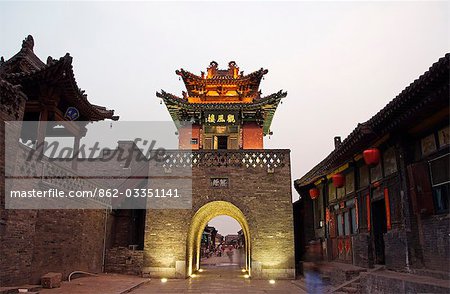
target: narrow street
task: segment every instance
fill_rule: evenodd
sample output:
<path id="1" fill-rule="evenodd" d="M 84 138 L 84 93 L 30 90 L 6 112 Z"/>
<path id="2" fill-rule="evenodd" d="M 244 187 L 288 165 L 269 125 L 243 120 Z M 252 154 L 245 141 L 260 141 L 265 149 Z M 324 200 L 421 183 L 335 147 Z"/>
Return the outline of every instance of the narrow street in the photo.
<path id="1" fill-rule="evenodd" d="M 267 280 L 254 280 L 245 278 L 245 273 L 241 271 L 245 264 L 245 255 L 241 252 L 244 250 L 234 250 L 231 261 L 225 253 L 222 257 L 214 256 L 202 260 L 201 267 L 201 272 L 198 272 L 195 276 L 185 280 L 182 279 L 174 280 L 169 279 L 166 283 L 153 279 L 149 282 L 131 292 L 133 294 L 156 293 L 306 293 L 303 281 L 277 280 L 273 285 Z"/>

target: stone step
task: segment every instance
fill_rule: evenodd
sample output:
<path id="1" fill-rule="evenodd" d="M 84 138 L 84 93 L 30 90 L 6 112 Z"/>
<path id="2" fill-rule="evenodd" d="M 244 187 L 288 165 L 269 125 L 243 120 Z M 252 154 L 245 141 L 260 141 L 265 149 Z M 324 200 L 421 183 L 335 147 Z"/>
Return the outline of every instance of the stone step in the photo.
<path id="1" fill-rule="evenodd" d="M 422 276 L 426 276 L 438 279 L 446 280 L 450 280 L 450 276 L 449 272 L 433 270 L 423 269 L 414 269 L 413 268 L 412 273 L 415 274 Z"/>

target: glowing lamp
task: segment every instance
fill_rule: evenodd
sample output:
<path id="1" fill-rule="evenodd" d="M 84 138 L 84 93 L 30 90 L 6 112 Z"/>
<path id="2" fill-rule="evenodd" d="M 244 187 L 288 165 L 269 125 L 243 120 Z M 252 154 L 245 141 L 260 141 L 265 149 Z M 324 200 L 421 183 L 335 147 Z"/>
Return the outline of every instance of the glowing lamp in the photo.
<path id="1" fill-rule="evenodd" d="M 275 280 L 272 279 L 270 280 L 269 281 L 270 284 L 275 284 Z"/>
<path id="2" fill-rule="evenodd" d="M 165 283 L 169 280 L 166 278 L 161 278 L 161 282 L 164 283 Z"/>
<path id="3" fill-rule="evenodd" d="M 370 148 L 363 151 L 363 157 L 366 164 L 370 166 L 376 166 L 380 161 L 380 152 L 378 148 Z"/>
<path id="4" fill-rule="evenodd" d="M 343 174 L 339 173 L 332 175 L 332 180 L 333 184 L 336 188 L 340 188 L 344 186 L 345 184 L 345 178 Z"/>
<path id="5" fill-rule="evenodd" d="M 247 274 L 245 274 L 244 277 L 246 279 L 248 279 L 250 276 Z"/>
<path id="6" fill-rule="evenodd" d="M 312 200 L 314 200 L 319 197 L 320 192 L 318 188 L 314 187 L 315 188 L 311 188 L 309 191 L 309 195 Z"/>

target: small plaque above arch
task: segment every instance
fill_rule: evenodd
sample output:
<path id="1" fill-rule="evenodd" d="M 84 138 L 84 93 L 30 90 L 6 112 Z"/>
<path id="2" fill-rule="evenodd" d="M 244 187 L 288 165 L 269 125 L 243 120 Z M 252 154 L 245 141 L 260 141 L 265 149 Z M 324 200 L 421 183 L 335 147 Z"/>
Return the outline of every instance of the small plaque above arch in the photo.
<path id="1" fill-rule="evenodd" d="M 210 178 L 210 186 L 213 188 L 229 188 L 229 179 L 225 177 L 212 177 L 214 178 Z"/>

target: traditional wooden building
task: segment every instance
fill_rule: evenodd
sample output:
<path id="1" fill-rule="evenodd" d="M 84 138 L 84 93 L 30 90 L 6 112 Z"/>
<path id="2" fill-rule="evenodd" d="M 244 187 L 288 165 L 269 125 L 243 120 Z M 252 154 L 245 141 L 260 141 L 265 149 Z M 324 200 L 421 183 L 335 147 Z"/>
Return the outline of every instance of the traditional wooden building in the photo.
<path id="1" fill-rule="evenodd" d="M 330 261 L 336 261 L 366 267 L 372 267 L 377 264 L 385 265 L 387 269 L 411 272 L 444 272 L 448 279 L 450 257 L 449 198 L 450 179 L 449 170 L 449 54 L 447 54 L 366 122 L 359 124 L 344 141 L 335 137 L 335 150 L 301 178 L 295 181 L 295 187 L 301 198 L 294 206 L 297 247 L 297 261 L 302 260 L 305 244 L 312 240 L 320 240 L 323 250 L 323 259 Z"/>
<path id="2" fill-rule="evenodd" d="M 88 122 L 108 119 L 117 120 L 113 110 L 90 103 L 84 91 L 79 88 L 75 79 L 72 64 L 72 57 L 68 54 L 56 60 L 48 56 L 46 64 L 34 54 L 34 41 L 32 36 L 28 36 L 23 42 L 20 51 L 8 60 L 0 59 L 0 141 L 2 145 L 0 149 L 0 166 L 1 170 L 0 191 L 0 286 L 38 283 L 42 275 L 48 272 L 62 272 L 64 279 L 71 271 L 78 270 L 98 272 L 102 270 L 103 264 L 105 238 L 105 210 L 67 210 L 5 209 L 5 148 L 13 151 L 7 154 L 14 158 L 8 158 L 9 162 L 16 163 L 14 167 L 27 179 L 34 178 L 38 181 L 42 181 L 49 171 L 43 168 L 51 165 L 51 173 L 58 177 L 76 179 L 77 160 L 73 160 L 72 166 L 61 166 L 48 162 L 46 157 L 34 162 L 25 158 L 31 148 L 39 148 L 46 138 L 55 135 L 74 138 L 74 150 L 78 148 L 81 138 L 85 135 Z M 24 125 L 13 142 L 18 145 L 5 144 L 5 121 L 37 121 L 38 123 Z M 61 189 L 85 187 L 93 184 L 89 179 L 71 180 L 63 187 L 55 187 Z M 56 121 L 65 126 L 64 133 L 59 133 L 49 121 Z M 26 180 L 19 184 L 21 189 L 33 189 Z M 18 143 L 19 139 L 33 143 L 28 146 Z M 86 122 L 74 124 L 68 122 L 76 120 Z"/>
<path id="3" fill-rule="evenodd" d="M 228 69 L 224 70 L 218 69 L 218 64 L 213 61 L 207 69 L 206 75 L 203 71 L 199 76 L 182 69 L 175 71 L 182 78 L 187 90 L 181 98 L 163 91 L 157 93 L 157 97 L 161 98 L 167 107 L 172 118 L 179 130 L 179 149 L 263 149 L 263 136 L 270 134 L 270 127 L 273 116 L 282 98 L 286 97 L 287 93 L 282 91 L 263 97 L 259 88 L 261 80 L 269 71 L 263 68 L 247 75 L 241 72 L 234 61 L 229 62 Z"/>
<path id="4" fill-rule="evenodd" d="M 109 119 L 118 119 L 113 110 L 109 110 L 102 106 L 92 104 L 88 101 L 87 96 L 84 91 L 79 88 L 75 79 L 72 64 L 73 59 L 68 53 L 64 56 L 58 59 L 53 59 L 50 55 L 47 59 L 45 63 L 38 58 L 33 51 L 34 45 L 33 37 L 30 34 L 23 42 L 20 51 L 5 62 L 2 56 L 0 63 L 0 77 L 13 85 L 20 85 L 22 90 L 28 98 L 26 104 L 24 115 L 24 120 L 35 120 L 48 121 L 52 120 L 61 121 L 65 120 L 94 121 Z"/>
<path id="5" fill-rule="evenodd" d="M 207 225 L 204 230 L 202 234 L 201 243 L 201 257 L 210 257 L 213 253 L 216 247 L 216 236 L 218 231 L 213 227 Z"/>
<path id="6" fill-rule="evenodd" d="M 31 140 L 35 147 L 40 147 L 46 136 L 65 136 L 74 138 L 74 151 L 78 150 L 81 138 L 86 134 L 86 126 L 89 121 L 96 121 L 108 119 L 117 120 L 119 116 L 114 116 L 114 111 L 106 109 L 105 107 L 92 104 L 88 101 L 86 93 L 78 87 L 74 74 L 72 64 L 73 58 L 68 54 L 56 60 L 49 56 L 45 63 L 33 53 L 34 39 L 30 34 L 23 42 L 20 51 L 8 60 L 0 59 L 0 79 L 12 85 L 19 85 L 26 98 L 25 107 L 21 116 L 23 121 L 40 121 L 40 124 L 30 124 L 22 130 L 21 139 L 24 141 Z M 54 124 L 48 124 L 47 121 L 84 121 L 84 124 L 67 124 L 65 129 L 66 135 L 54 129 Z M 77 162 L 73 161 L 74 169 Z"/>

